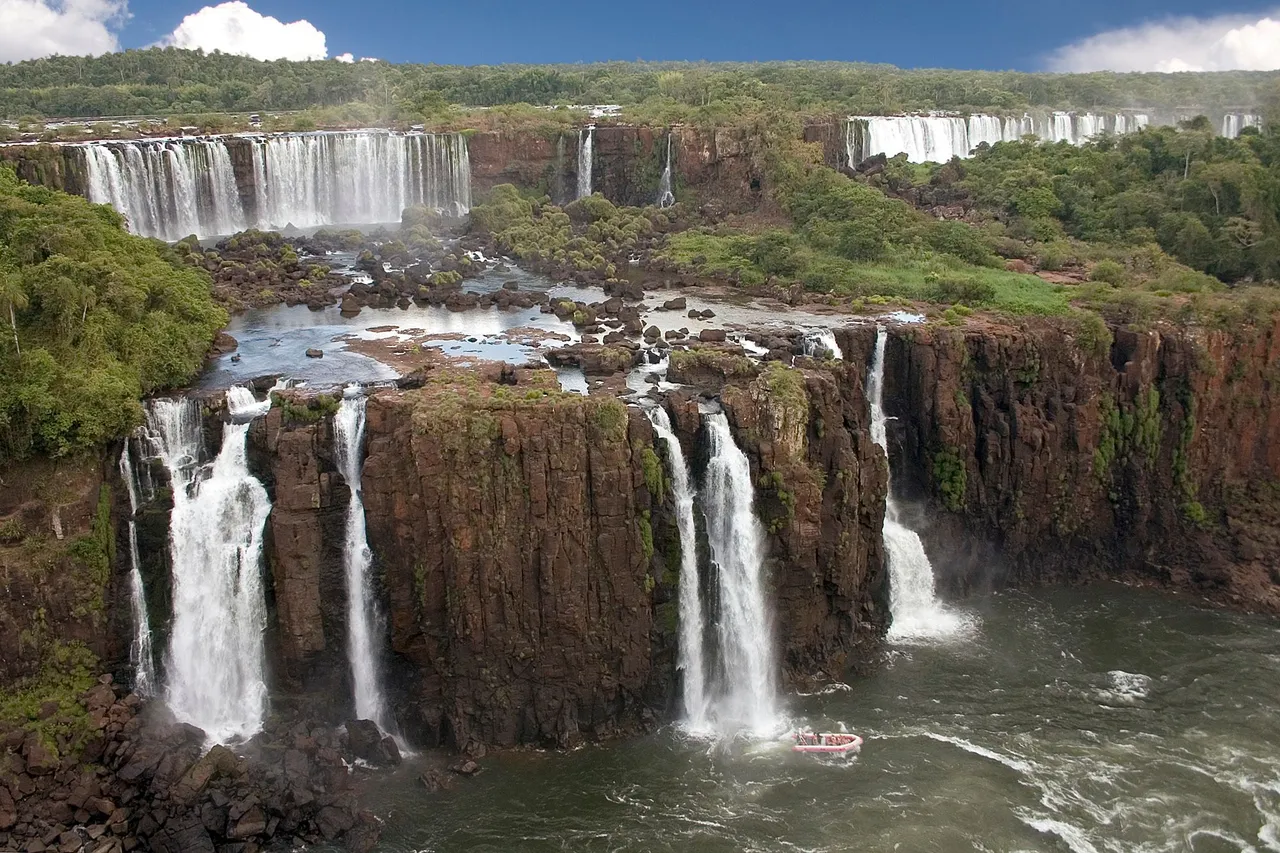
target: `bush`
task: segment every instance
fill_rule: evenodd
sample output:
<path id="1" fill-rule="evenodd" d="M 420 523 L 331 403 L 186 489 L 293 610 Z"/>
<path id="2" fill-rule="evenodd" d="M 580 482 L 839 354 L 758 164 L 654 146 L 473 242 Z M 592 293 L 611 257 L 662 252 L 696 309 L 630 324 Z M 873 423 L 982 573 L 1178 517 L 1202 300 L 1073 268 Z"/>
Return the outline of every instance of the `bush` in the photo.
<path id="1" fill-rule="evenodd" d="M 1089 276 L 1091 281 L 1108 283 L 1118 287 L 1125 286 L 1129 281 L 1129 274 L 1123 266 L 1115 261 L 1107 259 L 1097 262 L 1090 271 Z"/>

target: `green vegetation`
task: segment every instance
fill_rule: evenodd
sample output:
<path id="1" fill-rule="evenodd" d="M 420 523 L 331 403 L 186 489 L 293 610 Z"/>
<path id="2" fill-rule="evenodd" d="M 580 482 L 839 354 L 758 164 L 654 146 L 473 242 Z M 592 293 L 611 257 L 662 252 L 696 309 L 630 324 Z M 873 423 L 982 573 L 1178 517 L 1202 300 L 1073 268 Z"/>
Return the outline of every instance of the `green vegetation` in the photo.
<path id="1" fill-rule="evenodd" d="M 826 62 L 723 63 L 600 63 L 585 65 L 438 66 L 413 64 L 265 61 L 219 53 L 208 54 L 172 48 L 154 48 L 86 57 L 57 56 L 0 67 L 0 114 L 13 118 L 28 116 L 105 116 L 176 113 L 185 123 L 204 127 L 217 113 L 310 110 L 304 115 L 263 116 L 281 129 L 310 129 L 326 119 L 358 124 L 387 119 L 444 119 L 455 111 L 450 104 L 486 105 L 623 104 L 648 117 L 725 123 L 769 104 L 799 110 L 873 114 L 936 109 L 1012 112 L 1034 107 L 1113 108 L 1262 103 L 1278 78 L 1271 72 L 1237 72 L 1214 74 L 1033 74 L 1014 72 L 904 70 L 885 65 Z"/>
<path id="2" fill-rule="evenodd" d="M 334 416 L 340 407 L 340 398 L 330 394 L 319 394 L 314 396 L 304 397 L 276 392 L 271 395 L 273 405 L 281 409 L 283 420 L 286 425 L 302 425 L 315 423 Z"/>
<path id="3" fill-rule="evenodd" d="M 933 460 L 933 477 L 943 503 L 949 510 L 958 512 L 964 509 L 967 484 L 967 470 L 957 451 L 951 448 L 944 448 L 935 453 Z"/>
<path id="4" fill-rule="evenodd" d="M 43 746 L 57 756 L 76 751 L 86 738 L 91 734 L 87 712 L 79 697 L 95 684 L 98 665 L 96 657 L 81 643 L 56 641 L 45 656 L 42 670 L 34 676 L 21 680 L 0 695 L 0 721 L 9 722 L 37 735 Z M 57 709 L 52 715 L 42 715 L 42 707 L 48 703 L 53 703 Z"/>
<path id="5" fill-rule="evenodd" d="M 666 481 L 665 468 L 652 446 L 645 445 L 640 447 L 639 451 L 646 487 L 655 501 L 660 504 L 665 501 Z"/>
<path id="6" fill-rule="evenodd" d="M 127 433 L 141 421 L 140 399 L 145 393 L 183 383 L 199 369 L 207 347 L 227 316 L 211 299 L 209 278 L 204 272 L 184 267 L 170 250 L 158 243 L 126 234 L 119 214 L 75 196 L 20 183 L 7 168 L 0 167 L 0 324 L 6 327 L 0 335 L 0 461 L 38 453 L 57 457 L 88 450 Z"/>

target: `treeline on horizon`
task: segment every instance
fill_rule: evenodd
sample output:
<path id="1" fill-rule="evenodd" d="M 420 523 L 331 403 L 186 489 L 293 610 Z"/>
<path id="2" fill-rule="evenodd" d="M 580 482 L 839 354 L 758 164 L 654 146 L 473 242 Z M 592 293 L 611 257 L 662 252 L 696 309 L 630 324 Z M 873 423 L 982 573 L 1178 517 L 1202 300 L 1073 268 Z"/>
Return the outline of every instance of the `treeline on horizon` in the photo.
<path id="1" fill-rule="evenodd" d="M 702 109 L 716 103 L 760 103 L 792 110 L 882 114 L 927 110 L 1011 112 L 1026 109 L 1256 109 L 1280 99 L 1280 72 L 1150 73 L 1063 74 L 898 68 L 886 65 L 834 62 L 703 63 L 686 62 L 615 62 L 574 65 L 451 66 L 376 62 L 257 60 L 237 55 L 151 47 L 97 56 L 56 56 L 0 66 L 0 115 L 7 119 L 188 114 L 263 110 L 294 111 L 366 103 L 398 117 L 428 115 L 443 105 L 565 104 L 676 105 Z"/>

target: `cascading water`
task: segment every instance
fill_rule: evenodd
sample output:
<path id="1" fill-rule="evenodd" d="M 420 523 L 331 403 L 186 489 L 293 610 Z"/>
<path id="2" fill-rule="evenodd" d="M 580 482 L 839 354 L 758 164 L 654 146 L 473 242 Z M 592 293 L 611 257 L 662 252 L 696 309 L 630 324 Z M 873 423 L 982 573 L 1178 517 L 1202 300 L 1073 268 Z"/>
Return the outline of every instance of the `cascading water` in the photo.
<path id="1" fill-rule="evenodd" d="M 661 175 L 657 203 L 660 208 L 666 208 L 674 205 L 675 199 L 673 188 L 672 163 L 673 134 L 669 133 L 667 139 L 666 155 L 664 169 Z"/>
<path id="2" fill-rule="evenodd" d="M 213 463 L 201 465 L 202 436 L 199 404 L 189 399 L 157 400 L 148 407 L 147 424 L 156 452 L 170 473 L 174 501 L 170 530 L 173 599 L 173 617 L 166 669 L 168 704 L 178 718 L 202 728 L 211 742 L 245 739 L 260 731 L 267 701 L 263 636 L 266 618 L 261 565 L 264 526 L 272 507 L 265 489 L 248 470 L 246 444 L 251 419 L 262 413 L 262 406 L 247 388 L 230 388 L 226 396 L 231 422 L 224 426 L 222 448 Z"/>
<path id="3" fill-rule="evenodd" d="M 449 215 L 465 215 L 471 206 L 470 167 L 466 138 L 460 134 L 398 134 L 381 130 L 304 134 L 284 134 L 251 138 L 219 137 L 84 143 L 68 147 L 83 154 L 87 198 L 96 203 L 110 204 L 125 216 L 133 232 L 172 241 L 193 234 L 204 237 L 230 234 L 248 228 L 312 227 L 330 224 L 365 224 L 398 222 L 405 207 L 421 204 Z M 227 142 L 251 147 L 253 185 L 243 204 Z"/>
<path id="4" fill-rule="evenodd" d="M 804 354 L 809 357 L 823 356 L 837 360 L 843 360 L 843 354 L 832 331 L 828 329 L 822 329 L 807 333 L 804 337 Z"/>
<path id="5" fill-rule="evenodd" d="M 971 621 L 945 608 L 936 598 L 933 571 L 918 534 L 901 522 L 899 508 L 892 496 L 892 477 L 890 472 L 882 534 L 887 556 L 890 579 L 890 603 L 892 622 L 888 636 L 890 642 L 906 642 L 935 640 L 955 635 L 971 627 Z M 886 419 L 883 407 L 883 380 L 887 330 L 881 326 L 877 333 L 873 362 L 868 379 L 867 392 L 870 402 L 872 440 L 888 455 Z"/>
<path id="6" fill-rule="evenodd" d="M 140 506 L 139 487 L 130 456 L 130 446 L 127 440 L 120 456 L 119 466 L 121 478 L 127 487 L 130 501 L 130 514 L 128 520 L 128 541 L 130 553 L 130 574 L 129 578 L 130 608 L 134 626 L 134 635 L 130 650 L 130 661 L 134 670 L 134 692 L 143 696 L 152 696 L 157 685 L 152 637 L 145 597 L 137 535 L 136 516 Z"/>
<path id="7" fill-rule="evenodd" d="M 356 718 L 374 721 L 384 733 L 395 734 L 397 730 L 383 693 L 375 636 L 380 621 L 374 601 L 371 586 L 372 555 L 367 542 L 366 523 L 361 486 L 363 462 L 363 443 L 366 419 L 366 400 L 357 386 L 348 389 L 333 420 L 335 460 L 350 490 L 347 514 L 344 554 L 348 600 L 348 652 L 351 669 Z"/>
<path id="8" fill-rule="evenodd" d="M 592 179 L 594 136 L 595 125 L 589 125 L 579 132 L 579 145 L 577 175 L 577 198 L 584 198 L 592 194 Z"/>
<path id="9" fill-rule="evenodd" d="M 754 491 L 748 459 L 734 441 L 726 415 L 716 412 L 705 417 L 711 451 L 702 492 L 708 539 L 717 577 L 720 607 L 717 630 L 724 682 L 711 710 L 719 728 L 745 727 L 760 735 L 771 733 L 777 727 L 775 662 L 773 657 L 772 628 L 764 591 L 764 569 L 765 533 L 753 509 Z"/>
<path id="10" fill-rule="evenodd" d="M 465 215 L 471 204 L 469 155 L 465 138 L 460 134 L 403 134 L 365 131 L 271 136 L 253 142 L 253 166 L 257 188 L 257 219 L 260 227 L 311 227 L 332 224 L 359 224 L 399 222 L 404 208 L 418 204 L 452 215 Z"/>
<path id="11" fill-rule="evenodd" d="M 667 412 L 660 405 L 648 412 L 655 430 L 666 446 L 671 476 L 671 489 L 680 539 L 681 559 L 678 594 L 679 624 L 678 668 L 683 672 L 682 692 L 687 728 L 693 733 L 706 733 L 709 729 L 705 658 L 705 623 L 699 585 L 696 528 L 694 514 L 694 497 L 689 473 L 679 439 L 674 433 Z"/>
<path id="12" fill-rule="evenodd" d="M 206 235 L 227 234 L 245 228 L 245 214 L 238 192 L 230 157 L 223 140 L 201 139 L 90 143 L 73 147 L 83 152 L 87 195 L 91 202 L 110 204 L 124 216 L 134 233 L 175 241 L 191 234 Z"/>

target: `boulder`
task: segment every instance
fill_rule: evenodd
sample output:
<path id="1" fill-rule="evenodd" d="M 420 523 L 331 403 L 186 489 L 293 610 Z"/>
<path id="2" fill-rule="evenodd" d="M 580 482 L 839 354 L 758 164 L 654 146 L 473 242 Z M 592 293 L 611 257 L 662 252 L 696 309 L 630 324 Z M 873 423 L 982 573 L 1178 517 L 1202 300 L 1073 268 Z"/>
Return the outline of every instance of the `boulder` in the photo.
<path id="1" fill-rule="evenodd" d="M 704 329 L 699 334 L 699 340 L 703 342 L 725 342 L 727 338 L 727 333 L 722 329 Z"/>
<path id="2" fill-rule="evenodd" d="M 325 352 L 321 349 L 315 348 L 308 348 L 304 354 L 309 358 L 323 358 Z"/>
<path id="3" fill-rule="evenodd" d="M 685 310 L 687 303 L 686 297 L 678 297 L 664 302 L 662 306 L 663 310 Z"/>

